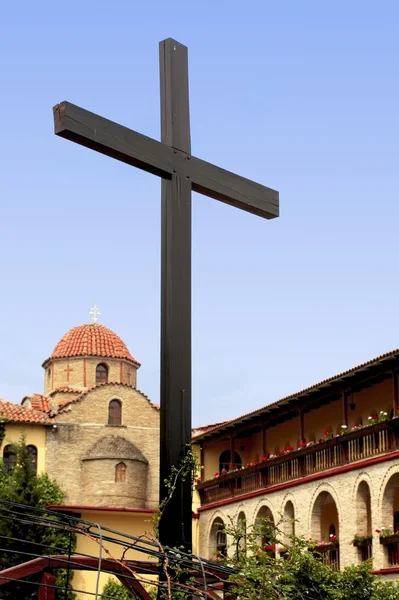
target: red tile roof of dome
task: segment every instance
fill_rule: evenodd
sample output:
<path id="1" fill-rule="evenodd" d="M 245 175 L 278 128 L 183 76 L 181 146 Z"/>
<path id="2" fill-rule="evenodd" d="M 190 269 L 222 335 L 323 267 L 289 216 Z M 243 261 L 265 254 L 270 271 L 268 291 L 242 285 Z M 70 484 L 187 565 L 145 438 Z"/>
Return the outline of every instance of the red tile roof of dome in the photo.
<path id="1" fill-rule="evenodd" d="M 127 347 L 119 336 L 103 325 L 97 324 L 88 324 L 75 327 L 68 331 L 59 341 L 49 359 L 44 362 L 43 367 L 50 359 L 59 358 L 64 358 L 84 356 L 91 356 L 124 359 L 139 365 L 141 364 L 131 355 Z"/>

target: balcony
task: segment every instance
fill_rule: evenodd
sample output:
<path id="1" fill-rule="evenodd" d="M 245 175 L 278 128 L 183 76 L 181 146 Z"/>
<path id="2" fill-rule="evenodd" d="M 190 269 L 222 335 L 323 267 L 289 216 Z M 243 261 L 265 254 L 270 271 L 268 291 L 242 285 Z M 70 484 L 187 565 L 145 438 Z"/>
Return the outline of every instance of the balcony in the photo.
<path id="1" fill-rule="evenodd" d="M 388 566 L 397 566 L 399 563 L 399 534 L 396 533 L 388 536 L 380 537 L 380 543 L 384 545 L 387 551 L 388 561 Z"/>
<path id="2" fill-rule="evenodd" d="M 205 505 L 241 496 L 287 482 L 295 480 L 379 455 L 387 454 L 399 448 L 399 418 L 370 425 L 331 439 L 305 447 L 251 466 L 240 470 L 229 472 L 211 480 L 200 482 L 197 486 L 201 499 L 201 505 Z"/>

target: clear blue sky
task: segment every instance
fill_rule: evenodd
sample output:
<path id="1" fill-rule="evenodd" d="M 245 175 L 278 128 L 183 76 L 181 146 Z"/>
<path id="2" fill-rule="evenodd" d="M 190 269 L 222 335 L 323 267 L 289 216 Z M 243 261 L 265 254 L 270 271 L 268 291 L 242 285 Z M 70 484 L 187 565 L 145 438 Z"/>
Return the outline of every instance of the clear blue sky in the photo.
<path id="1" fill-rule="evenodd" d="M 159 401 L 160 183 L 157 178 L 53 136 L 52 105 L 66 99 L 159 140 L 159 92 L 158 41 L 171 36 L 189 47 L 192 153 L 280 191 L 281 218 L 269 222 L 196 194 L 193 199 L 193 412 L 195 425 L 232 418 L 399 346 L 398 207 L 398 110 L 399 6 L 398 2 L 344 1 L 181 1 L 83 0 L 58 3 L 44 2 L 0 2 L 0 185 L 1 207 L 0 238 L 1 283 L 0 304 L 0 396 L 18 403 L 25 394 L 43 391 L 42 363 L 62 335 L 73 326 L 89 322 L 88 311 L 95 299 L 102 312 L 102 322 L 120 335 L 140 362 L 139 387 L 155 402 Z"/>

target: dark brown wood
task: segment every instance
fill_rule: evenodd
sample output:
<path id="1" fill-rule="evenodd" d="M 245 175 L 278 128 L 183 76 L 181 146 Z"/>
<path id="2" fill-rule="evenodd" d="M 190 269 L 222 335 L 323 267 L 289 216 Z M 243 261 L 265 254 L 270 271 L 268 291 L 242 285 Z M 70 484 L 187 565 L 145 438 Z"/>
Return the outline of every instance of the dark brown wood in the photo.
<path id="1" fill-rule="evenodd" d="M 54 107 L 55 134 L 59 136 L 126 163 L 166 179 L 175 174 L 190 181 L 192 190 L 267 219 L 277 218 L 279 214 L 279 195 L 277 191 L 252 181 L 192 156 L 188 153 L 169 146 L 70 103 L 65 101 Z"/>
<path id="2" fill-rule="evenodd" d="M 204 443 L 202 443 L 200 447 L 200 468 L 201 466 L 200 477 L 201 481 L 204 481 L 205 461 L 205 454 Z"/>
<path id="3" fill-rule="evenodd" d="M 266 456 L 267 454 L 267 429 L 266 425 L 264 421 L 262 421 L 262 456 Z"/>
<path id="4" fill-rule="evenodd" d="M 38 600 L 55 600 L 55 589 L 56 581 L 54 573 L 50 570 L 45 570 L 42 575 L 38 592 Z"/>
<path id="5" fill-rule="evenodd" d="M 305 436 L 304 417 L 304 413 L 301 407 L 300 406 L 298 410 L 299 422 L 299 437 L 300 443 L 304 441 L 305 440 Z"/>
<path id="6" fill-rule="evenodd" d="M 342 392 L 343 412 L 343 425 L 344 423 L 347 427 L 348 425 L 348 393 L 346 390 Z"/>
<path id="7" fill-rule="evenodd" d="M 398 373 L 395 368 L 392 372 L 392 379 L 393 389 L 392 387 L 393 395 L 392 399 L 393 409 L 393 416 L 397 416 L 396 415 L 398 411 L 399 402 L 398 391 Z"/>
<path id="8" fill-rule="evenodd" d="M 162 179 L 161 242 L 162 263 L 161 268 L 161 407 L 160 431 L 162 448 L 160 458 L 160 482 L 161 498 L 167 497 L 169 491 L 165 483 L 174 466 L 178 465 L 191 442 L 191 248 L 191 183 L 187 178 L 173 173 L 171 180 Z M 161 115 L 161 138 L 163 143 L 190 153 L 190 139 L 187 48 L 170 39 L 160 43 Z M 186 551 L 191 551 L 192 526 L 191 522 L 192 508 L 192 491 L 190 478 L 183 482 L 178 479 L 175 492 L 168 502 L 159 526 L 160 540 L 171 547 L 184 547 Z"/>
<path id="9" fill-rule="evenodd" d="M 235 438 L 233 434 L 231 434 L 230 437 L 230 463 L 229 467 L 235 468 Z"/>

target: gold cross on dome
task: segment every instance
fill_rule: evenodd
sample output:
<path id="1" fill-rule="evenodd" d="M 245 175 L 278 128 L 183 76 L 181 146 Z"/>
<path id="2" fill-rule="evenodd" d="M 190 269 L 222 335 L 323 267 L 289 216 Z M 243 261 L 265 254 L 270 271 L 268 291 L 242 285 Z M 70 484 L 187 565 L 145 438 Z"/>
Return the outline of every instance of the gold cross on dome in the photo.
<path id="1" fill-rule="evenodd" d="M 100 315 L 102 314 L 94 302 L 94 306 L 90 309 L 89 314 L 90 315 L 93 322 L 94 323 L 96 323 L 98 319 L 98 315 Z"/>

